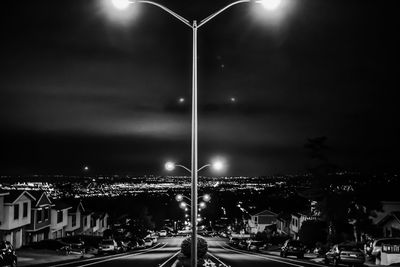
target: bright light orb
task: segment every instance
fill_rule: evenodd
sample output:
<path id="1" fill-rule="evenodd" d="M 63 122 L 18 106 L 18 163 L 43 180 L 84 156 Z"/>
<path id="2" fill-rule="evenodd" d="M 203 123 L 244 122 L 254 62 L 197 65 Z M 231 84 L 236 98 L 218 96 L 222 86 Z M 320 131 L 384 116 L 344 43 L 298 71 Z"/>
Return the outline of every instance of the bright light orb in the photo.
<path id="1" fill-rule="evenodd" d="M 177 195 L 175 196 L 177 197 L 175 197 L 178 202 L 182 201 L 183 199 L 183 195 L 179 194 Z"/>
<path id="2" fill-rule="evenodd" d="M 165 169 L 168 171 L 173 171 L 175 168 L 175 163 L 171 162 L 167 162 L 165 165 Z"/>
<path id="3" fill-rule="evenodd" d="M 112 0 L 112 3 L 115 8 L 120 10 L 124 10 L 124 9 L 128 8 L 128 7 L 131 3 L 131 1 L 127 0 Z"/>
<path id="4" fill-rule="evenodd" d="M 257 3 L 260 3 L 265 9 L 269 10 L 273 10 L 277 9 L 280 5 L 282 1 L 280 0 L 258 0 Z"/>
<path id="5" fill-rule="evenodd" d="M 179 98 L 178 102 L 180 103 L 184 103 L 185 102 L 185 98 Z"/>
<path id="6" fill-rule="evenodd" d="M 206 202 L 208 202 L 211 198 L 212 197 L 208 194 L 206 194 L 203 196 L 203 200 Z"/>
<path id="7" fill-rule="evenodd" d="M 206 208 L 206 203 L 204 202 L 200 202 L 199 205 L 200 208 L 202 209 Z"/>
<path id="8" fill-rule="evenodd" d="M 89 167 L 88 166 L 84 166 L 84 171 L 88 171 L 89 169 Z"/>
<path id="9" fill-rule="evenodd" d="M 219 171 L 223 170 L 224 166 L 223 162 L 221 161 L 216 161 L 212 163 L 212 167 L 215 171 Z"/>
<path id="10" fill-rule="evenodd" d="M 180 205 L 181 208 L 186 210 L 187 204 L 185 202 L 181 202 Z"/>

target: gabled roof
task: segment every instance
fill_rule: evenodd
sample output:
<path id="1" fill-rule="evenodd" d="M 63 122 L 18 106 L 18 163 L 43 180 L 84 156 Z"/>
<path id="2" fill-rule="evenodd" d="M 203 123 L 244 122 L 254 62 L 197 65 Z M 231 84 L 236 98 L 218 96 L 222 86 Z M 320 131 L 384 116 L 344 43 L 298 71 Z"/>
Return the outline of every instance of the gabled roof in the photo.
<path id="1" fill-rule="evenodd" d="M 69 213 L 75 213 L 79 208 L 83 214 L 85 211 L 85 209 L 83 205 L 81 200 L 79 199 L 75 199 L 75 198 L 73 199 L 67 199 L 66 198 L 65 203 L 71 206 L 72 207 L 69 211 Z"/>
<path id="2" fill-rule="evenodd" d="M 389 221 L 389 220 L 393 219 L 396 220 L 400 225 L 400 211 L 394 211 L 396 212 L 392 212 L 381 219 L 378 223 L 378 225 L 382 225 Z"/>
<path id="3" fill-rule="evenodd" d="M 49 197 L 47 195 L 44 191 L 30 191 L 28 192 L 34 196 L 36 200 L 35 199 L 34 205 L 32 205 L 33 208 L 47 205 L 51 205 L 53 204 Z"/>
<path id="4" fill-rule="evenodd" d="M 54 202 L 53 200 L 54 206 L 51 208 L 58 211 L 61 210 L 68 209 L 72 209 L 72 206 L 67 204 L 64 202 L 59 200 L 55 200 Z"/>
<path id="5" fill-rule="evenodd" d="M 273 212 L 268 210 L 263 210 L 265 211 L 262 211 L 256 214 L 252 215 L 253 216 L 275 216 L 279 215 Z"/>
<path id="6" fill-rule="evenodd" d="M 17 202 L 23 195 L 25 195 L 32 200 L 36 200 L 36 199 L 33 195 L 28 192 L 24 190 L 11 190 L 8 195 L 5 195 L 4 199 L 4 203 L 7 204 L 13 204 Z"/>

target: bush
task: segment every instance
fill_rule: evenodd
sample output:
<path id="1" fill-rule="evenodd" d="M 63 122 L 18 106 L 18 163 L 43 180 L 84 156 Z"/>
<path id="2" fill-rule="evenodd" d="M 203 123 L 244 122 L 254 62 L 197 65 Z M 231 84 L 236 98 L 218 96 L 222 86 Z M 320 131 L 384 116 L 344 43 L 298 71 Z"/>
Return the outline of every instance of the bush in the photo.
<path id="1" fill-rule="evenodd" d="M 299 238 L 306 246 L 310 248 L 314 247 L 317 242 L 325 243 L 327 238 L 327 232 L 326 223 L 321 221 L 317 221 L 309 220 L 309 221 L 304 221 L 300 229 L 299 234 Z"/>
<path id="2" fill-rule="evenodd" d="M 204 258 L 208 250 L 208 246 L 207 242 L 204 238 L 198 237 L 197 238 L 197 254 L 198 258 Z M 186 257 L 190 257 L 191 255 L 191 237 L 189 237 L 182 241 L 181 247 L 181 251 Z"/>

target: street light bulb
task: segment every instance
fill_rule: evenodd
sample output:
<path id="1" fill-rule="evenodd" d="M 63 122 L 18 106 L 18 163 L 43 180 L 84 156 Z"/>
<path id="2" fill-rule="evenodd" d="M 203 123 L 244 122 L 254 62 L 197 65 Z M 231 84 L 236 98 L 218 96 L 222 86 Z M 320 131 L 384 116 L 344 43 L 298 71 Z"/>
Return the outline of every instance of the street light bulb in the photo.
<path id="1" fill-rule="evenodd" d="M 176 196 L 176 200 L 179 202 L 183 200 L 183 195 L 179 194 L 177 195 Z"/>
<path id="2" fill-rule="evenodd" d="M 224 167 L 224 165 L 222 161 L 214 161 L 216 162 L 212 163 L 212 168 L 216 171 L 221 171 Z"/>
<path id="3" fill-rule="evenodd" d="M 185 202 L 181 202 L 180 205 L 180 207 L 186 210 L 186 208 L 187 204 Z"/>
<path id="4" fill-rule="evenodd" d="M 208 194 L 206 194 L 203 196 L 203 200 L 206 202 L 208 202 L 211 198 L 212 197 Z"/>
<path id="5" fill-rule="evenodd" d="M 127 0 L 112 0 L 112 3 L 114 7 L 120 10 L 123 10 L 127 8 L 131 3 L 131 1 Z"/>
<path id="6" fill-rule="evenodd" d="M 260 3 L 265 9 L 269 10 L 273 10 L 277 9 L 280 4 L 281 4 L 281 0 L 258 0 L 257 3 Z"/>
<path id="7" fill-rule="evenodd" d="M 175 163 L 171 162 L 167 162 L 165 165 L 165 169 L 168 171 L 173 171 L 175 168 Z"/>
<path id="8" fill-rule="evenodd" d="M 200 208 L 203 209 L 206 207 L 206 203 L 204 202 L 200 202 L 199 205 Z"/>

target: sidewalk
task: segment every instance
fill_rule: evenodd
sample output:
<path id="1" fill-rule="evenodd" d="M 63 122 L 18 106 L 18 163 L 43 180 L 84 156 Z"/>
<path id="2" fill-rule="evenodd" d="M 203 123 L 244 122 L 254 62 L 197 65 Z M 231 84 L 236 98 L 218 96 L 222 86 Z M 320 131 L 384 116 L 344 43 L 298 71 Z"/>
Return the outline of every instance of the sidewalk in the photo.
<path id="1" fill-rule="evenodd" d="M 18 266 L 29 266 L 36 265 L 53 263 L 67 261 L 71 261 L 86 258 L 90 258 L 95 256 L 92 254 L 83 254 L 76 252 L 72 252 L 68 255 L 62 255 L 58 252 L 50 250 L 40 249 L 21 249 L 16 251 L 17 254 Z"/>

